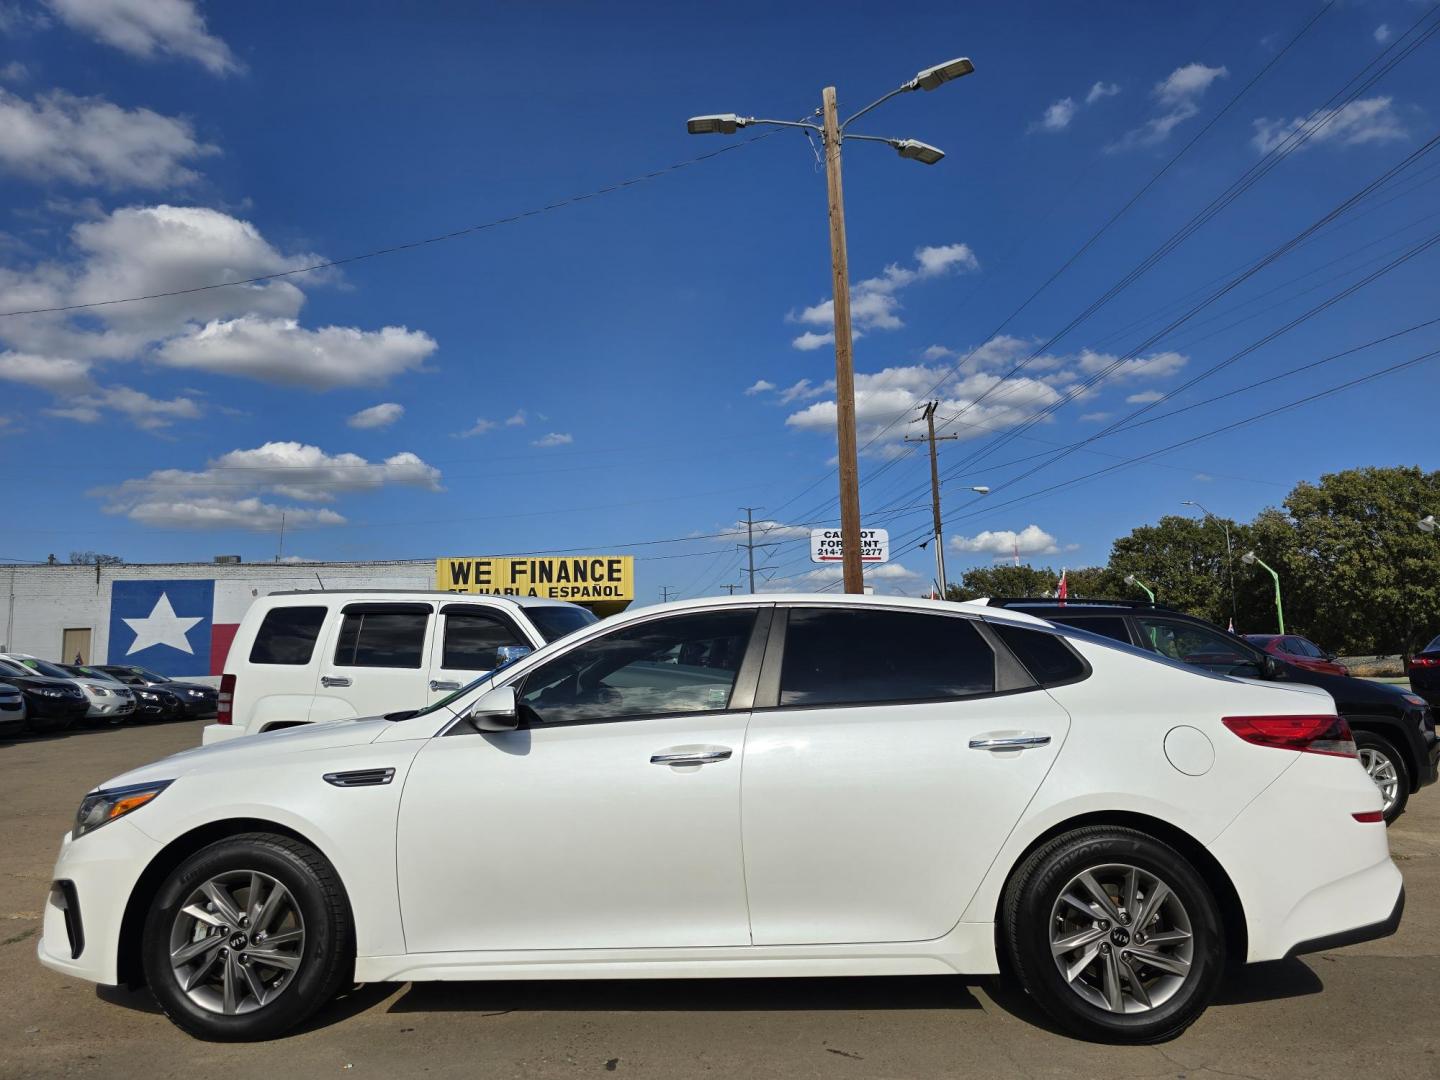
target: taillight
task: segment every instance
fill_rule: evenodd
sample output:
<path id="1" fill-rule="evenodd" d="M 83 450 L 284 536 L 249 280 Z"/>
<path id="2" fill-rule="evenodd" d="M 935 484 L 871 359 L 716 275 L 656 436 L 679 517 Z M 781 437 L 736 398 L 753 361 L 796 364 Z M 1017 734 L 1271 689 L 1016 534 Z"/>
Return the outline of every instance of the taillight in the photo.
<path id="1" fill-rule="evenodd" d="M 217 708 L 216 723 L 229 726 L 233 721 L 233 703 L 236 680 L 236 675 L 225 672 L 222 676 L 217 699 Z"/>
<path id="2" fill-rule="evenodd" d="M 1424 657 L 1411 657 L 1410 666 L 1413 668 L 1417 667 L 1421 668 L 1436 667 L 1440 667 L 1440 658 Z"/>
<path id="3" fill-rule="evenodd" d="M 1279 715 L 1275 716 L 1248 716 L 1223 718 L 1224 725 L 1244 740 L 1255 745 L 1342 757 L 1358 757 L 1357 749 L 1347 722 L 1341 717 L 1334 715 Z"/>
<path id="4" fill-rule="evenodd" d="M 1357 822 L 1364 823 L 1383 823 L 1383 812 L 1375 809 L 1374 811 L 1356 812 L 1351 815 Z"/>

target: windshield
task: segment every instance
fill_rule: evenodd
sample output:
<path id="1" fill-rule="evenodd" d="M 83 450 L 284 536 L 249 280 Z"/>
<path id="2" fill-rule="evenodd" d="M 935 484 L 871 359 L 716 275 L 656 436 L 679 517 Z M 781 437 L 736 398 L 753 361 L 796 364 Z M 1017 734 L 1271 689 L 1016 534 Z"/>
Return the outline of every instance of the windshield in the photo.
<path id="1" fill-rule="evenodd" d="M 173 681 L 167 677 L 143 668 L 131 666 L 127 669 L 149 682 L 162 683 L 167 683 Z"/>
<path id="2" fill-rule="evenodd" d="M 26 658 L 19 661 L 23 665 L 42 675 L 54 678 L 71 678 L 70 674 L 57 665 L 45 661 L 32 658 Z"/>
<path id="3" fill-rule="evenodd" d="M 525 612 L 547 643 L 555 641 L 559 638 L 598 621 L 598 617 L 588 610 L 580 607 L 559 607 L 538 606 L 525 608 Z"/>

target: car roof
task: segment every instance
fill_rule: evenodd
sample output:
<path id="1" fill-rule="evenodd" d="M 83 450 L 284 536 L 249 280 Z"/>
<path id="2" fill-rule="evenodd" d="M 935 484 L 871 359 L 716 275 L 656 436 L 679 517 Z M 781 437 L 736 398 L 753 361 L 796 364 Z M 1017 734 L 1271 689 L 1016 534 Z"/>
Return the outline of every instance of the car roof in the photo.
<path id="1" fill-rule="evenodd" d="M 660 613 L 768 604 L 881 608 L 910 610 L 922 613 L 950 613 L 977 616 L 1024 625 L 1048 627 L 1044 619 L 1022 612 L 988 606 L 982 601 L 953 601 L 886 595 L 864 595 L 833 593 L 761 593 L 736 596 L 705 597 L 631 608 L 606 620 L 607 624 Z"/>
<path id="2" fill-rule="evenodd" d="M 366 600 L 393 599 L 400 601 L 418 599 L 443 599 L 453 602 L 486 602 L 507 603 L 522 607 L 581 607 L 568 601 L 548 598 L 493 594 L 476 594 L 434 590 L 372 589 L 313 589 L 277 591 L 258 598 L 260 600 L 297 596 L 312 597 L 343 598 L 352 596 Z"/>

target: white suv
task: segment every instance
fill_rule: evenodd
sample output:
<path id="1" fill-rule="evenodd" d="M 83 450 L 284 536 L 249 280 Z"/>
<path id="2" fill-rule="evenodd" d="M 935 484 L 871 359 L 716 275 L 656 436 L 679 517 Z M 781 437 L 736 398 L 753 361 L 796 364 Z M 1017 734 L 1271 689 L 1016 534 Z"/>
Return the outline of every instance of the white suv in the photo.
<path id="1" fill-rule="evenodd" d="M 247 611 L 231 644 L 220 687 L 217 721 L 204 729 L 203 742 L 207 745 L 230 738 L 309 723 L 424 708 L 523 654 L 598 620 L 594 614 L 579 605 L 545 599 L 399 591 L 312 591 L 277 593 L 257 599 Z"/>

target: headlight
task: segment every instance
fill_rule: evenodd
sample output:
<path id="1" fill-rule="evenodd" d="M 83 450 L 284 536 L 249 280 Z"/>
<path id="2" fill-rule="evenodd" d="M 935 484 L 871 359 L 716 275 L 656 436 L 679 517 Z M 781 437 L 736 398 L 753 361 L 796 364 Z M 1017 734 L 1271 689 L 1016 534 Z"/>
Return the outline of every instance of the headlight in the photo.
<path id="1" fill-rule="evenodd" d="M 167 780 L 93 792 L 85 797 L 77 813 L 71 839 L 77 839 L 147 804 L 162 792 L 172 781 Z"/>
<path id="2" fill-rule="evenodd" d="M 187 689 L 186 693 L 192 697 L 204 697 L 204 692 L 197 689 Z"/>
<path id="3" fill-rule="evenodd" d="M 50 687 L 37 688 L 36 692 L 42 696 L 56 698 L 67 696 L 66 691 L 58 688 Z"/>
<path id="4" fill-rule="evenodd" d="M 110 692 L 106 688 L 92 686 L 90 689 L 95 696 L 108 696 Z"/>
<path id="5" fill-rule="evenodd" d="M 151 701 L 158 700 L 158 696 L 154 692 L 138 689 L 134 693 L 143 700 Z"/>

